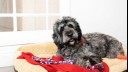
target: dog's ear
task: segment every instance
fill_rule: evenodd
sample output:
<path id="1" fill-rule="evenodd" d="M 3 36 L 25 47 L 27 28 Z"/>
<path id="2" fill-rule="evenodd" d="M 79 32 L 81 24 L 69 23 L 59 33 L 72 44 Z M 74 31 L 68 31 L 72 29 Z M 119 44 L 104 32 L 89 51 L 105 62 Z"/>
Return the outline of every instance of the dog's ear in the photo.
<path id="1" fill-rule="evenodd" d="M 78 40 L 80 41 L 82 36 L 82 32 L 80 28 L 79 24 L 77 24 L 77 28 L 76 28 L 78 32 Z"/>
<path id="2" fill-rule="evenodd" d="M 73 22 L 74 22 L 76 26 L 76 30 L 78 33 L 78 41 L 80 41 L 82 36 L 82 32 L 78 22 L 77 22 L 75 18 L 68 17 L 67 19 L 69 19 Z"/>
<path id="3" fill-rule="evenodd" d="M 53 33 L 53 39 L 55 44 L 57 45 L 61 44 L 61 40 L 59 34 L 57 33 Z"/>
<path id="4" fill-rule="evenodd" d="M 78 22 L 74 19 L 71 20 L 76 24 L 76 30 L 78 33 L 78 41 L 80 41 L 82 36 L 82 32 Z"/>
<path id="5" fill-rule="evenodd" d="M 53 33 L 52 37 L 54 41 L 54 42 L 58 47 L 61 43 L 61 40 L 58 29 L 60 21 L 61 20 L 57 20 L 53 26 Z"/>

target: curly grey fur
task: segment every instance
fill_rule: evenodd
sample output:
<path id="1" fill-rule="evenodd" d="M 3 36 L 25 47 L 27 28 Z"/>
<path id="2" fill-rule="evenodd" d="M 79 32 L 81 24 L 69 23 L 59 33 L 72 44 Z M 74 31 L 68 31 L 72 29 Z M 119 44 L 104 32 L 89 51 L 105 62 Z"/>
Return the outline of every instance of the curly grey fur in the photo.
<path id="1" fill-rule="evenodd" d="M 70 59 L 74 60 L 74 64 L 81 65 L 79 66 L 87 67 L 87 66 L 96 64 L 102 62 L 102 58 L 105 57 L 112 58 L 116 58 L 117 54 L 124 54 L 122 47 L 121 41 L 120 43 L 116 38 L 115 40 L 115 38 L 108 35 L 103 34 L 99 33 L 90 33 L 83 35 L 82 34 L 80 27 L 78 23 L 74 18 L 68 17 L 64 17 L 60 20 L 56 21 L 56 22 L 53 27 L 53 38 L 54 42 L 57 46 L 58 48 L 57 55 L 63 56 L 65 60 Z M 81 44 L 81 39 L 83 42 L 83 44 Z"/>

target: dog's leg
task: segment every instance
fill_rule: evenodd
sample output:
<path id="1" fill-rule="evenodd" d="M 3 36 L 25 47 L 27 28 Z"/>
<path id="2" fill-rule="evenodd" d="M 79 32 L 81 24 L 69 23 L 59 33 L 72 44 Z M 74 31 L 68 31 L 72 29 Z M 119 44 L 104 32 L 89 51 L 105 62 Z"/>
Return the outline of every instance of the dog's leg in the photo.
<path id="1" fill-rule="evenodd" d="M 83 67 L 87 67 L 91 65 L 91 63 L 90 63 L 88 58 L 87 57 L 85 58 L 79 58 L 81 57 L 77 58 L 77 60 L 75 64 L 76 64 Z"/>
<path id="2" fill-rule="evenodd" d="M 101 62 L 102 62 L 102 58 L 99 57 L 95 55 L 90 55 L 92 56 L 85 56 L 82 58 L 77 58 L 77 60 L 76 64 L 83 67 L 87 67 L 97 64 L 98 66 L 97 70 L 98 69 L 99 70 L 103 70 L 104 68 Z"/>
<path id="3" fill-rule="evenodd" d="M 76 61 L 77 64 L 85 67 L 88 66 L 97 64 L 102 62 L 102 58 L 93 53 L 88 51 L 89 52 L 82 53 L 81 51 L 78 55 L 78 57 Z"/>
<path id="4" fill-rule="evenodd" d="M 102 62 L 102 58 L 97 56 L 96 56 L 93 55 L 89 57 L 89 62 L 90 60 L 91 65 L 94 65 Z"/>
<path id="5" fill-rule="evenodd" d="M 111 58 L 116 58 L 118 54 L 119 55 L 124 55 L 124 53 L 122 45 L 119 41 L 115 40 L 111 40 L 109 43 L 109 49 L 108 49 L 106 57 Z"/>
<path id="6" fill-rule="evenodd" d="M 89 62 L 90 60 L 91 65 L 97 65 L 98 66 L 97 69 L 101 71 L 105 68 L 104 67 L 101 62 L 102 62 L 102 58 L 97 56 L 93 56 L 93 55 L 89 57 Z"/>

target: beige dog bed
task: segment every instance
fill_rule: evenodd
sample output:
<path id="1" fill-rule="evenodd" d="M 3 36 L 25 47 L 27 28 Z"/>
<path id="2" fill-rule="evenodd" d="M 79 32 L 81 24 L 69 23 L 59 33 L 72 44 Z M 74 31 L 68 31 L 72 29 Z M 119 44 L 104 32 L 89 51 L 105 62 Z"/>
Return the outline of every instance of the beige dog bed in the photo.
<path id="1" fill-rule="evenodd" d="M 37 56 L 42 57 L 47 57 L 45 58 L 50 57 L 54 55 L 55 55 L 55 54 L 57 50 L 57 49 L 56 45 L 52 42 L 47 42 L 45 43 L 31 44 L 23 46 L 19 48 L 18 49 L 15 54 L 14 65 L 15 69 L 19 72 L 47 72 L 45 69 L 40 66 L 36 65 L 33 65 L 27 62 L 26 60 L 22 59 L 16 59 L 21 53 L 22 52 L 30 52 Z M 127 60 L 116 59 L 112 59 L 104 58 L 104 63 L 105 61 L 108 65 L 110 69 L 110 72 L 121 72 L 127 69 Z M 125 47 L 123 47 L 125 52 L 125 55 L 127 55 L 127 48 Z"/>

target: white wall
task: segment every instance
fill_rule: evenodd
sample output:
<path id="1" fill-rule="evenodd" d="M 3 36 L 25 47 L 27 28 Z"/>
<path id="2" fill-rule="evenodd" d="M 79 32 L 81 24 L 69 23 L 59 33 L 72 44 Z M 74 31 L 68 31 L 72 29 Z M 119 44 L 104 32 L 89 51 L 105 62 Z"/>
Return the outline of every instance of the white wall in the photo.
<path id="1" fill-rule="evenodd" d="M 52 30 L 46 30 L 42 31 L 27 31 L 21 32 L 23 31 L 19 32 L 6 32 L 0 33 L 0 41 L 1 39 L 0 44 L 0 67 L 8 66 L 12 66 L 13 64 L 13 60 L 14 62 L 13 58 L 15 53 L 18 48 L 26 44 L 40 43 L 47 42 L 51 42 L 53 41 L 52 36 L 52 32 L 53 34 Z M 5 39 L 6 37 L 6 41 Z"/>
<path id="2" fill-rule="evenodd" d="M 83 33 L 94 32 L 98 32 L 105 33 L 111 35 L 115 37 L 125 44 L 127 44 L 127 0 L 71 0 L 71 16 L 75 17 L 80 24 L 80 25 L 82 29 Z"/>

